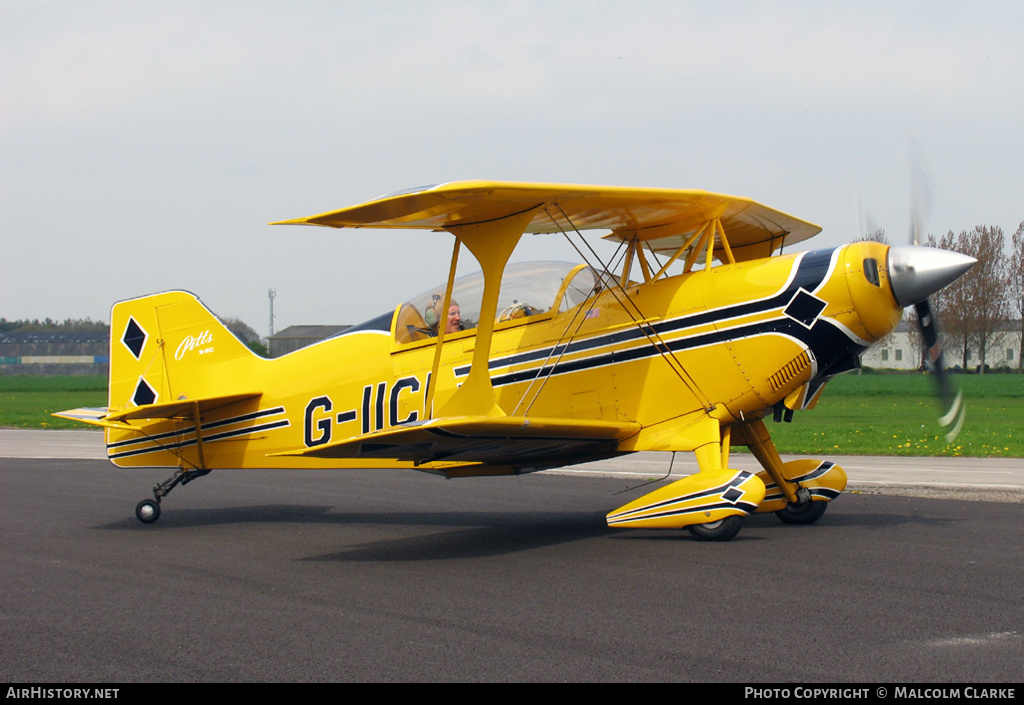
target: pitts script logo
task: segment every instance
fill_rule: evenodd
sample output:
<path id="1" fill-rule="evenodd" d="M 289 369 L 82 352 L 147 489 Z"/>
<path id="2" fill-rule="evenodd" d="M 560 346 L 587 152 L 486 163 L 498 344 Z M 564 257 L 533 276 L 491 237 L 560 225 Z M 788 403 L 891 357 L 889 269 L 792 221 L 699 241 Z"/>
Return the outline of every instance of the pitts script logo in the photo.
<path id="1" fill-rule="evenodd" d="M 213 337 L 209 330 L 205 330 L 197 336 L 186 336 L 181 342 L 177 348 L 175 354 L 175 360 L 180 361 L 189 351 L 198 350 L 199 355 L 212 353 L 215 349 L 212 345 Z"/>

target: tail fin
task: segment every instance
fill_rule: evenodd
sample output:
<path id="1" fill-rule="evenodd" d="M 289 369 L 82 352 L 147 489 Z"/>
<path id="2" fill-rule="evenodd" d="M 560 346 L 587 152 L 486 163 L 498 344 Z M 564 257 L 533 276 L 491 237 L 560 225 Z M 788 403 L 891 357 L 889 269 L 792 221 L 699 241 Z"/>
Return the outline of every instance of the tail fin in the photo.
<path id="1" fill-rule="evenodd" d="M 260 359 L 226 328 L 221 321 L 192 294 L 179 290 L 116 303 L 112 308 L 111 318 L 109 397 L 108 404 L 111 410 L 208 396 L 249 386 L 246 372 L 251 371 L 250 365 L 238 365 L 239 361 Z"/>
<path id="2" fill-rule="evenodd" d="M 219 426 L 243 423 L 250 417 L 236 415 L 231 409 L 255 412 L 263 391 L 253 386 L 265 361 L 247 348 L 191 293 L 174 291 L 116 303 L 112 309 L 108 408 L 96 409 L 74 409 L 54 415 L 105 428 L 108 456 L 117 466 L 176 466 L 209 467 L 202 450 L 201 427 L 207 414 L 214 412 L 225 417 L 215 423 Z M 234 428 L 227 433 L 234 438 L 254 430 Z M 270 427 L 288 426 L 287 420 L 276 419 Z M 239 457 L 229 461 L 240 467 Z M 283 406 L 273 411 L 284 414 Z"/>

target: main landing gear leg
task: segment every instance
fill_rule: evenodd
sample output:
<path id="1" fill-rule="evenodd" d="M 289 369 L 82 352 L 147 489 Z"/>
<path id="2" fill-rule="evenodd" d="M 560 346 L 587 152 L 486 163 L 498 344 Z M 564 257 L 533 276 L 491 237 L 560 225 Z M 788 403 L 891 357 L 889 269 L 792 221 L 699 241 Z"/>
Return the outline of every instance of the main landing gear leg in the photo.
<path id="1" fill-rule="evenodd" d="M 764 470 L 762 474 L 768 489 L 765 499 L 758 511 L 759 513 L 774 512 L 781 521 L 788 524 L 813 524 L 823 516 L 830 501 L 836 498 L 846 488 L 847 476 L 841 467 L 829 461 L 811 460 L 797 460 L 784 463 L 778 453 L 763 422 L 756 420 L 742 425 L 738 436 L 749 448 Z"/>
<path id="2" fill-rule="evenodd" d="M 733 515 L 711 522 L 699 524 L 691 524 L 686 527 L 690 534 L 698 541 L 729 541 L 741 531 L 744 515 Z M 703 446 L 695 451 L 699 466 L 702 472 L 709 469 L 713 471 L 728 468 L 731 439 L 731 428 L 727 426 L 720 429 L 721 438 L 719 442 Z"/>
<path id="3" fill-rule="evenodd" d="M 186 484 L 207 474 L 212 470 L 203 468 L 190 470 L 179 468 L 172 476 L 163 482 L 154 486 L 153 491 L 154 499 L 145 499 L 139 502 L 135 511 L 136 517 L 140 522 L 148 524 L 156 522 L 159 518 L 161 513 L 160 505 L 162 498 L 179 484 Z"/>

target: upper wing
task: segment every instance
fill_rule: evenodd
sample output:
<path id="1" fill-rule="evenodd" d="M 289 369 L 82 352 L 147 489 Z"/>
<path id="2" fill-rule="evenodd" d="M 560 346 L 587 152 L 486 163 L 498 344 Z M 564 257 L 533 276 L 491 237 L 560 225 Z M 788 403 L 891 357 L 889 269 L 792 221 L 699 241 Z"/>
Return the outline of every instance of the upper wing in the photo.
<path id="1" fill-rule="evenodd" d="M 389 195 L 359 205 L 308 217 L 278 222 L 273 224 L 307 224 L 334 227 L 362 227 L 435 230 L 495 220 L 538 208 L 525 232 L 544 233 L 590 229 L 612 230 L 612 238 L 639 238 L 647 248 L 660 252 L 674 252 L 695 232 L 713 219 L 720 219 L 736 261 L 767 256 L 783 245 L 789 246 L 814 236 L 821 227 L 745 198 L 696 190 L 662 189 L 482 181 L 462 181 L 418 188 Z"/>

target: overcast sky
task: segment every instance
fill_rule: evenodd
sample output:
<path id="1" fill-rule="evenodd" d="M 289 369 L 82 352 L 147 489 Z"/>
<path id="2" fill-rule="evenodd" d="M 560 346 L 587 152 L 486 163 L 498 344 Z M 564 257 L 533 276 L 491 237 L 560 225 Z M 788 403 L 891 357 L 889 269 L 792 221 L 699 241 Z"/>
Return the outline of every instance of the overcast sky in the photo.
<path id="1" fill-rule="evenodd" d="M 446 279 L 451 237 L 445 234 L 338 230 L 265 224 L 334 209 L 417 185 L 478 178 L 703 189 L 746 196 L 824 226 L 806 248 L 838 245 L 880 226 L 899 244 L 907 238 L 910 199 L 909 152 L 913 141 L 926 157 L 934 184 L 928 231 L 937 233 L 989 223 L 1011 234 L 1024 218 L 1024 43 L 1024 2 L 685 2 L 675 1 L 413 2 L 131 2 L 4 0 L 0 4 L 0 317 L 109 320 L 109 306 L 117 300 L 168 289 L 189 289 L 222 317 L 240 317 L 265 336 L 268 328 L 268 288 L 276 288 L 276 329 L 307 323 L 357 323 Z M 575 258 L 549 236 L 527 238 L 515 259 Z"/>

